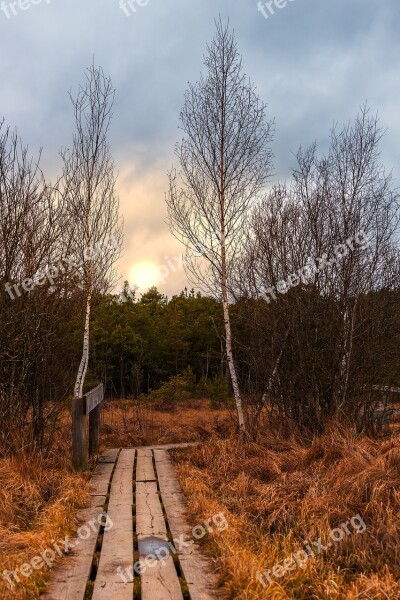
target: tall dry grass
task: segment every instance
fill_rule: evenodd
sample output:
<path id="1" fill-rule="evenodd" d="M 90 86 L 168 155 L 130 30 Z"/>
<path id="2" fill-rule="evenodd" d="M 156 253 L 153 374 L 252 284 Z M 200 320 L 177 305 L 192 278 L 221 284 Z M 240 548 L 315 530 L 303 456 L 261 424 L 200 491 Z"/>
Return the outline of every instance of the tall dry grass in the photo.
<path id="1" fill-rule="evenodd" d="M 176 403 L 173 412 L 169 412 L 157 410 L 154 404 L 138 404 L 131 400 L 122 401 L 118 400 L 110 400 L 105 403 L 102 415 L 102 445 L 109 448 L 114 447 L 132 447 L 148 445 L 203 441 L 213 436 L 225 438 L 236 428 L 236 417 L 234 411 L 224 409 L 210 410 L 210 402 L 206 400 L 191 400 Z"/>
<path id="2" fill-rule="evenodd" d="M 16 583 L 14 588 L 10 588 L 3 576 L 4 570 L 11 571 L 30 561 L 40 553 L 76 530 L 78 510 L 85 506 L 89 497 L 87 482 L 87 478 L 70 472 L 69 445 L 61 435 L 52 452 L 45 456 L 28 447 L 19 450 L 11 456 L 0 458 L 0 598 L 19 600 L 38 598 L 45 587 L 50 571 L 46 564 L 41 570 L 35 570 L 31 577 L 24 577 L 19 573 L 20 583 Z"/>
<path id="3" fill-rule="evenodd" d="M 176 457 L 179 478 L 189 501 L 190 518 L 199 523 L 219 512 L 225 512 L 230 527 L 215 537 L 210 551 L 217 556 L 224 591 L 228 599 L 257 600 L 261 598 L 310 600 L 314 599 L 393 600 L 400 598 L 400 441 L 398 437 L 384 441 L 373 441 L 367 438 L 357 438 L 337 425 L 332 425 L 324 435 L 306 444 L 300 442 L 295 432 L 288 439 L 273 435 L 263 436 L 260 445 L 240 442 L 234 438 L 223 440 L 215 439 Z M 305 547 L 303 541 L 329 540 L 329 532 L 359 513 L 367 526 L 364 534 L 353 530 L 339 542 L 305 563 L 305 568 L 288 571 L 282 578 L 270 574 L 272 584 L 264 579 L 265 589 L 256 577 Z"/>

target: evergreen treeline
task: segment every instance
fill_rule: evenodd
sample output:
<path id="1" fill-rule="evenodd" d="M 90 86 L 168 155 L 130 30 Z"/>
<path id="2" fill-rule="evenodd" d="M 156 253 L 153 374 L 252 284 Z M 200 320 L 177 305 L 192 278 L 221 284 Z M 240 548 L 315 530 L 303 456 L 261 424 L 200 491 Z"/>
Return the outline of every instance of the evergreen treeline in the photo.
<path id="1" fill-rule="evenodd" d="M 321 297 L 313 285 L 306 285 L 301 289 L 293 290 L 279 301 L 271 303 L 264 299 L 239 299 L 232 307 L 232 318 L 235 334 L 233 342 L 242 386 L 247 402 L 256 405 L 260 402 L 279 356 L 278 374 L 269 391 L 269 403 L 297 422 L 312 429 L 319 429 L 337 410 L 337 388 L 341 373 L 341 329 L 340 307 L 335 299 Z M 215 300 L 187 290 L 169 300 L 153 287 L 139 299 L 132 298 L 127 287 L 124 296 L 102 296 L 94 310 L 91 353 L 92 377 L 105 381 L 108 395 L 122 398 L 135 397 L 159 388 L 162 383 L 191 369 L 198 384 L 203 379 L 213 380 L 221 376 L 229 381 L 224 340 L 224 330 L 221 304 Z M 398 362 L 398 347 L 400 335 L 399 293 L 387 290 L 368 293 L 359 300 L 357 312 L 358 327 L 354 337 L 346 403 L 340 408 L 356 421 L 363 410 L 373 410 L 378 394 L 368 394 L 373 385 L 400 384 L 400 372 Z"/>
<path id="2" fill-rule="evenodd" d="M 99 299 L 93 313 L 91 353 L 92 376 L 106 383 L 106 391 L 109 396 L 125 398 L 134 397 L 158 388 L 160 384 L 183 372 L 190 366 L 197 380 L 205 378 L 213 379 L 217 374 L 225 373 L 225 352 L 221 350 L 223 325 L 221 309 L 217 301 L 186 290 L 169 300 L 154 288 L 150 289 L 138 299 L 125 287 L 125 294 L 117 296 L 104 296 Z"/>

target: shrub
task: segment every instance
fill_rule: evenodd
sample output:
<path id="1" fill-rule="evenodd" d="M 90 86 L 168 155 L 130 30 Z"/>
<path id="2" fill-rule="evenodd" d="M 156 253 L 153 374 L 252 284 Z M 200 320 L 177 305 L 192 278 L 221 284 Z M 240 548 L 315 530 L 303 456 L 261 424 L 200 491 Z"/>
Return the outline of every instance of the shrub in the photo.
<path id="1" fill-rule="evenodd" d="M 212 380 L 208 380 L 207 385 L 207 391 L 211 402 L 210 407 L 213 409 L 217 409 L 223 406 L 225 406 L 230 403 L 229 388 L 227 380 L 223 375 L 219 374 Z"/>
<path id="2" fill-rule="evenodd" d="M 154 407 L 158 410 L 174 410 L 176 402 L 188 400 L 192 397 L 195 391 L 195 377 L 190 366 L 184 372 L 173 377 L 168 381 L 163 383 L 158 389 L 151 392 L 148 397 L 149 401 L 154 402 Z"/>

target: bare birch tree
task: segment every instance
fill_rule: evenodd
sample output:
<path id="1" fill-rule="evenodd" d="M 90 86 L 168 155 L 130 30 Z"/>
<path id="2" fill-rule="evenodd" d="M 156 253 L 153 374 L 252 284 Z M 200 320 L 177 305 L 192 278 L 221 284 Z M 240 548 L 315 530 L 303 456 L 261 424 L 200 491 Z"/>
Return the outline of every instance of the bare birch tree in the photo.
<path id="1" fill-rule="evenodd" d="M 242 249 L 245 225 L 248 213 L 271 174 L 272 154 L 269 145 L 272 135 L 272 123 L 266 120 L 266 105 L 259 100 L 254 86 L 244 74 L 234 35 L 219 19 L 215 37 L 209 48 L 204 62 L 207 72 L 196 84 L 189 86 L 180 118 L 184 137 L 175 147 L 181 171 L 172 170 L 169 174 L 170 185 L 167 200 L 171 230 L 186 247 L 186 269 L 195 282 L 221 298 L 224 314 L 226 353 L 238 413 L 239 425 L 242 432 L 246 429 L 242 400 L 232 347 L 232 336 L 229 304 L 230 275 L 233 259 Z"/>
<path id="2" fill-rule="evenodd" d="M 249 227 L 247 251 L 236 266 L 235 286 L 237 297 L 251 298 L 262 302 L 254 303 L 259 313 L 264 303 L 265 321 L 285 324 L 289 333 L 287 337 L 278 328 L 275 347 L 281 382 L 273 369 L 274 357 L 265 362 L 264 387 L 271 396 L 275 394 L 280 408 L 301 424 L 320 430 L 328 420 L 342 410 L 353 417 L 364 406 L 363 388 L 369 388 L 379 380 L 381 364 L 376 358 L 377 370 L 372 368 L 365 347 L 371 328 L 377 325 L 379 312 L 374 303 L 386 302 L 389 322 L 391 293 L 398 290 L 400 202 L 391 174 L 386 173 L 380 157 L 381 130 L 377 118 L 364 106 L 353 122 L 331 130 L 331 142 L 328 155 L 318 156 L 316 145 L 299 150 L 292 183 L 275 186 L 255 209 Z M 257 345 L 253 351 L 256 362 L 264 358 Z M 275 387 L 270 385 L 269 376 L 271 369 L 275 377 Z"/>
<path id="3" fill-rule="evenodd" d="M 102 69 L 93 65 L 87 71 L 85 84 L 80 88 L 76 98 L 71 97 L 76 125 L 76 132 L 73 139 L 72 149 L 62 151 L 64 166 L 63 175 L 64 185 L 63 194 L 66 206 L 66 224 L 68 253 L 77 261 L 74 265 L 77 278 L 84 293 L 85 301 L 85 318 L 82 355 L 74 388 L 74 399 L 81 398 L 89 360 L 89 346 L 90 318 L 92 299 L 95 292 L 107 289 L 112 266 L 119 255 L 122 235 L 122 224 L 119 214 L 119 203 L 115 189 L 114 164 L 111 155 L 108 136 L 114 98 L 114 90 L 110 79 L 106 77 Z"/>

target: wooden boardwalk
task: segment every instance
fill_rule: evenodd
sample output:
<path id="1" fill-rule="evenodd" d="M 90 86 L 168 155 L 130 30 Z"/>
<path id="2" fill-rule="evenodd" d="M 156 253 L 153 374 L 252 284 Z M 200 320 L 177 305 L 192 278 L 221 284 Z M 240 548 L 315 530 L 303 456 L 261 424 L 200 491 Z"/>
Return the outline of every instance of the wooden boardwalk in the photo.
<path id="1" fill-rule="evenodd" d="M 76 537 L 71 540 L 71 554 L 63 558 L 56 568 L 47 590 L 42 597 L 46 600 L 108 600 L 212 600 L 218 598 L 216 577 L 212 572 L 212 565 L 201 553 L 198 545 L 194 542 L 192 530 L 185 517 L 185 499 L 178 482 L 169 455 L 169 449 L 189 446 L 180 444 L 132 449 L 110 450 L 101 458 L 91 481 L 91 505 L 79 514 L 81 526 Z"/>

